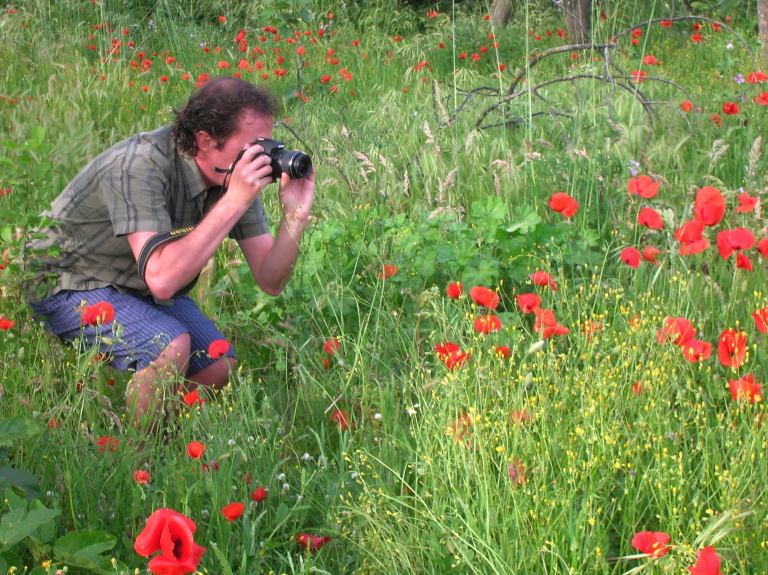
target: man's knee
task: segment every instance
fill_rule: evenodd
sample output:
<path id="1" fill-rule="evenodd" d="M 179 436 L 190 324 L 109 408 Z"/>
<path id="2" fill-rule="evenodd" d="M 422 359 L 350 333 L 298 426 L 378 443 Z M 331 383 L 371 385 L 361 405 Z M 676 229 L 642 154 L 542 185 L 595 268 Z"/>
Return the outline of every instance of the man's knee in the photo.
<path id="1" fill-rule="evenodd" d="M 189 333 L 182 333 L 171 341 L 162 351 L 155 362 L 155 366 L 172 366 L 180 373 L 185 373 L 191 353 L 191 339 Z"/>
<path id="2" fill-rule="evenodd" d="M 232 357 L 222 357 L 210 365 L 188 378 L 197 384 L 218 389 L 223 388 L 228 382 L 230 374 L 236 369 L 236 359 Z"/>

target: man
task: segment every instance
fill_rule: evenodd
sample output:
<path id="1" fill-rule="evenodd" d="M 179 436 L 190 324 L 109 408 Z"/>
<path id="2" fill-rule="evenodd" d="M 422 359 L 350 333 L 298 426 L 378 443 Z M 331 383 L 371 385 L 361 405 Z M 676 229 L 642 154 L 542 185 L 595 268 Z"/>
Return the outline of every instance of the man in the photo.
<path id="1" fill-rule="evenodd" d="M 120 142 L 88 163 L 55 200 L 46 215 L 54 222 L 30 247 L 37 251 L 58 247 L 59 254 L 40 257 L 34 285 L 29 286 L 29 304 L 50 330 L 67 342 L 83 339 L 88 345 L 99 345 L 115 369 L 135 371 L 127 387 L 127 400 L 137 424 L 145 414 L 151 422 L 167 389 L 162 382 L 174 372 L 184 375 L 191 385 L 223 387 L 236 363 L 232 349 L 216 360 L 207 354 L 209 344 L 224 337 L 185 292 L 227 236 L 237 241 L 257 285 L 268 294 L 279 295 L 289 278 L 299 252 L 299 242 L 309 218 L 314 194 L 314 172 L 295 180 L 283 171 L 277 192 L 283 215 L 276 235 L 270 234 L 260 195 L 273 180 L 270 158 L 255 140 L 272 137 L 275 100 L 266 90 L 229 76 L 207 81 L 177 114 L 173 124 Z M 83 326 L 83 310 L 100 302 L 109 302 L 115 311 L 115 321 Z M 179 229 L 186 233 L 159 235 Z"/>

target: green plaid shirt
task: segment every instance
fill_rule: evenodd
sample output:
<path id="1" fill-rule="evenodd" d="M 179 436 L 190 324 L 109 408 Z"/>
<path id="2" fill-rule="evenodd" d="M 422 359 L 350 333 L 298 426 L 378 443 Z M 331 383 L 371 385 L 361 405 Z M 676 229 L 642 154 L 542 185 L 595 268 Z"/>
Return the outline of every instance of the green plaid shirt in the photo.
<path id="1" fill-rule="evenodd" d="M 177 228 L 196 225 L 220 197 L 221 188 L 207 189 L 193 158 L 176 150 L 170 126 L 147 133 L 140 133 L 117 144 L 94 159 L 73 179 L 53 202 L 50 210 L 43 213 L 53 223 L 41 233 L 44 237 L 32 240 L 28 246 L 33 252 L 36 276 L 27 286 L 29 300 L 34 301 L 62 290 L 85 290 L 109 286 L 144 294 L 148 293 L 147 285 L 138 276 L 137 264 L 125 235 L 139 231 L 165 232 Z M 267 233 L 268 227 L 261 198 L 258 198 L 230 232 L 231 239 L 243 239 Z M 58 247 L 58 255 L 50 256 L 50 250 Z"/>

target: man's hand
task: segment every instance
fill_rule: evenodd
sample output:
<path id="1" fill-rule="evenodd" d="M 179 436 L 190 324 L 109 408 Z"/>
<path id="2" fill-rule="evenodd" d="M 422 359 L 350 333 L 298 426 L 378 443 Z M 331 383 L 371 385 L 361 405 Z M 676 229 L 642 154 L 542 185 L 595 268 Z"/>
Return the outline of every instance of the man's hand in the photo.
<path id="1" fill-rule="evenodd" d="M 270 158 L 259 144 L 255 144 L 246 149 L 240 159 L 235 165 L 230 177 L 226 194 L 228 201 L 247 207 L 251 205 L 267 185 L 272 182 L 272 171 Z"/>
<path id="2" fill-rule="evenodd" d="M 306 225 L 311 211 L 314 195 L 314 179 L 315 173 L 313 168 L 306 177 L 299 179 L 291 179 L 285 171 L 281 176 L 279 195 L 282 210 L 285 223 L 289 230 L 301 232 Z"/>

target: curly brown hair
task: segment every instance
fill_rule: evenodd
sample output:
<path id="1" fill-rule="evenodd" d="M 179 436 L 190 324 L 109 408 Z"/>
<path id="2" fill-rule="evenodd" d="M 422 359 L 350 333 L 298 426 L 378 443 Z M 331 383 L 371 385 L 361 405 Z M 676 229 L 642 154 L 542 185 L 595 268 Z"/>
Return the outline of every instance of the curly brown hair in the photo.
<path id="1" fill-rule="evenodd" d="M 194 93 L 182 109 L 175 112 L 176 116 L 173 125 L 173 138 L 179 150 L 193 156 L 198 152 L 196 137 L 197 131 L 203 131 L 210 135 L 220 146 L 236 130 L 241 113 L 246 110 L 250 110 L 258 114 L 271 117 L 276 115 L 278 108 L 276 99 L 267 89 L 230 76 L 224 76 L 210 80 Z"/>

